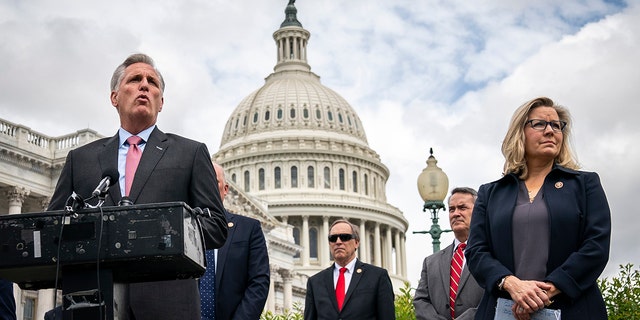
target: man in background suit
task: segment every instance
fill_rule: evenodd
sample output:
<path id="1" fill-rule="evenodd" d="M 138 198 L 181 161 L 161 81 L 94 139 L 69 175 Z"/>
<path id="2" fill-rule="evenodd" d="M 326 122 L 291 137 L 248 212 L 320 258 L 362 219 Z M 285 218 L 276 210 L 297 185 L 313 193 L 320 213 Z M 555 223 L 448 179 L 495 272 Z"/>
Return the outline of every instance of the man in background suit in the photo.
<path id="1" fill-rule="evenodd" d="M 462 187 L 453 189 L 449 201 L 449 221 L 455 236 L 454 243 L 424 259 L 420 282 L 414 296 L 414 302 L 416 318 L 422 320 L 452 320 L 450 301 L 450 276 L 452 260 L 455 250 L 461 244 L 466 244 L 469 234 L 470 223 L 477 192 L 471 188 Z M 456 320 L 473 319 L 478 305 L 483 295 L 483 290 L 471 275 L 465 262 L 460 276 L 454 309 Z"/>
<path id="2" fill-rule="evenodd" d="M 221 248 L 216 250 L 216 262 L 208 264 L 208 268 L 215 267 L 215 320 L 221 320 L 241 319 L 246 320 L 259 320 L 268 296 L 270 281 L 270 272 L 269 259 L 264 235 L 259 220 L 231 213 L 225 210 L 228 226 L 228 234 L 226 242 Z M 225 199 L 229 186 L 226 182 L 224 170 L 219 164 L 213 163 L 218 180 L 218 187 L 221 199 Z"/>
<path id="3" fill-rule="evenodd" d="M 5 320 L 16 320 L 16 305 L 13 292 L 13 283 L 4 279 L 0 279 L 0 319 Z"/>
<path id="4" fill-rule="evenodd" d="M 60 210 L 64 208 L 70 195 L 75 191 L 79 196 L 88 197 L 105 174 L 118 173 L 121 179 L 110 188 L 104 206 L 117 205 L 124 196 L 136 204 L 182 201 L 194 208 L 209 208 L 211 216 L 199 216 L 204 236 L 205 245 L 209 250 L 223 245 L 227 234 L 226 222 L 223 205 L 218 193 L 216 177 L 206 145 L 174 134 L 165 134 L 156 127 L 157 116 L 162 109 L 165 84 L 151 57 L 143 54 L 132 54 L 114 71 L 111 81 L 111 102 L 118 112 L 121 126 L 115 136 L 98 140 L 69 152 L 48 210 Z M 127 319 L 173 320 L 200 319 L 200 311 L 198 286 L 195 279 L 136 283 L 128 285 L 129 310 L 125 310 Z M 126 162 L 129 145 L 128 138 L 135 135 L 142 139 L 138 146 L 142 153 L 131 186 L 127 185 Z"/>
<path id="5" fill-rule="evenodd" d="M 379 319 L 384 320 L 395 319 L 394 297 L 393 288 L 387 270 L 371 265 L 360 262 L 356 257 L 356 251 L 359 246 L 359 231 L 357 226 L 346 220 L 335 220 L 331 226 L 329 234 L 329 240 L 334 262 L 332 266 L 319 272 L 308 279 L 304 315 L 304 320 L 328 319 Z M 340 278 L 341 268 L 344 275 L 344 300 L 340 309 L 337 295 L 342 294 L 335 288 L 340 287 Z"/>

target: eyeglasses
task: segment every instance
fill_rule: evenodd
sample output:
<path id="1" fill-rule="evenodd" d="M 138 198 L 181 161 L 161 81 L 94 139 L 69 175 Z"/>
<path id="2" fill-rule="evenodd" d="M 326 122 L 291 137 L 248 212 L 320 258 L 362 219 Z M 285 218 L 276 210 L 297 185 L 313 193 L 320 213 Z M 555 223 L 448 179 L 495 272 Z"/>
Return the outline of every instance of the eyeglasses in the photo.
<path id="1" fill-rule="evenodd" d="M 550 126 L 553 131 L 555 132 L 559 132 L 563 131 L 567 124 L 567 122 L 563 121 L 548 121 L 540 119 L 533 119 L 526 121 L 525 124 L 529 124 L 534 130 L 542 131 L 546 130 L 547 126 Z"/>
<path id="2" fill-rule="evenodd" d="M 356 237 L 352 234 L 332 234 L 334 235 L 329 235 L 328 240 L 329 238 L 329 242 L 335 243 L 336 242 L 338 238 L 343 242 L 345 242 L 353 239 Z"/>

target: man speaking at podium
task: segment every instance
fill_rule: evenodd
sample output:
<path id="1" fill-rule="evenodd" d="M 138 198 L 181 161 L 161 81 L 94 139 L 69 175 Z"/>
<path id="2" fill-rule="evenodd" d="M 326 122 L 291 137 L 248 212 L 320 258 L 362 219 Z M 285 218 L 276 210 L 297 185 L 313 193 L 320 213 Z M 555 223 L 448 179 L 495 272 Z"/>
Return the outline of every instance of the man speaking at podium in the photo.
<path id="1" fill-rule="evenodd" d="M 211 217 L 200 216 L 206 249 L 220 248 L 225 242 L 227 233 L 227 224 L 215 174 L 206 145 L 174 134 L 163 133 L 156 126 L 157 117 L 163 106 L 163 93 L 165 84 L 151 57 L 144 54 L 133 54 L 117 67 L 112 76 L 110 101 L 119 114 L 120 128 L 115 136 L 98 140 L 69 152 L 51 201 L 48 210 L 62 210 L 73 191 L 82 197 L 90 197 L 97 183 L 107 175 L 119 175 L 118 183 L 113 182 L 104 203 L 105 207 L 117 205 L 123 198 L 136 204 L 182 201 L 194 208 L 210 209 Z M 193 279 L 129 284 L 129 307 L 127 314 L 130 320 L 161 319 L 174 319 L 178 320 L 200 319 L 200 303 L 197 280 Z"/>

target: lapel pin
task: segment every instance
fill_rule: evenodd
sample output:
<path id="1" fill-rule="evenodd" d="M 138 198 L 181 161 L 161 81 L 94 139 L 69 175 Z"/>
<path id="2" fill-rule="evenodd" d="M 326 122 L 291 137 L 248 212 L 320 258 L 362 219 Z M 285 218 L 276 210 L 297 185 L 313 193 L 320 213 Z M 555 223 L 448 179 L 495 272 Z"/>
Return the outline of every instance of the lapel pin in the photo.
<path id="1" fill-rule="evenodd" d="M 362 273 L 362 269 L 358 268 L 356 271 L 356 273 Z"/>
<path id="2" fill-rule="evenodd" d="M 235 225 L 234 224 L 233 222 L 228 222 L 228 227 L 231 228 Z"/>
<path id="3" fill-rule="evenodd" d="M 163 149 L 163 148 L 159 146 L 155 146 L 158 150 L 162 151 Z"/>
<path id="4" fill-rule="evenodd" d="M 558 181 L 558 182 L 555 183 L 555 188 L 559 189 L 563 187 L 563 182 Z"/>

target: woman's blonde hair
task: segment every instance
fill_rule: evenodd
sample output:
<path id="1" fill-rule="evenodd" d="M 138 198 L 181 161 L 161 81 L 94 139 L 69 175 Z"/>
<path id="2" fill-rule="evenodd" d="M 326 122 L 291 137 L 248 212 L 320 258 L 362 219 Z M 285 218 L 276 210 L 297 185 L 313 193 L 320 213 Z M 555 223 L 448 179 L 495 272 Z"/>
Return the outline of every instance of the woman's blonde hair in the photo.
<path id="1" fill-rule="evenodd" d="M 528 175 L 528 171 L 525 154 L 525 141 L 524 128 L 529 115 L 532 109 L 543 106 L 554 108 L 558 114 L 559 120 L 568 123 L 563 131 L 563 141 L 558 155 L 554 161 L 558 165 L 575 170 L 579 169 L 576 156 L 571 146 L 571 117 L 567 108 L 555 104 L 550 98 L 544 97 L 539 97 L 525 103 L 516 109 L 511 119 L 509 127 L 502 144 L 502 152 L 505 158 L 503 170 L 503 176 L 511 173 L 518 174 L 520 179 L 526 179 Z"/>

